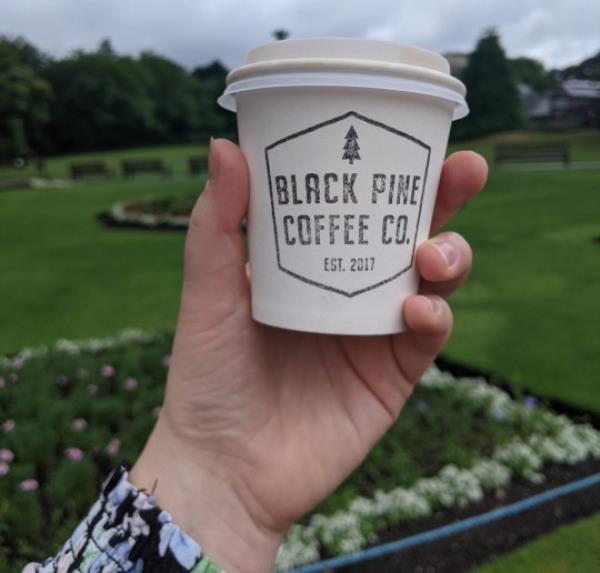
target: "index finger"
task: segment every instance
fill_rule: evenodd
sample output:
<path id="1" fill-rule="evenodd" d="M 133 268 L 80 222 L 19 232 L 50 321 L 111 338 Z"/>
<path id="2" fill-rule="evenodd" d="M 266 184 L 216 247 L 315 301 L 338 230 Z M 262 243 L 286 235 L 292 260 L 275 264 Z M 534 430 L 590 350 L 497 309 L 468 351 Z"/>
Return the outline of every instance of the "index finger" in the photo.
<path id="1" fill-rule="evenodd" d="M 454 153 L 447 158 L 444 164 L 441 175 L 437 198 L 432 220 L 431 231 L 433 233 L 443 226 L 451 219 L 455 212 L 477 194 L 484 187 L 488 173 L 488 167 L 484 157 L 472 151 L 460 151 Z"/>

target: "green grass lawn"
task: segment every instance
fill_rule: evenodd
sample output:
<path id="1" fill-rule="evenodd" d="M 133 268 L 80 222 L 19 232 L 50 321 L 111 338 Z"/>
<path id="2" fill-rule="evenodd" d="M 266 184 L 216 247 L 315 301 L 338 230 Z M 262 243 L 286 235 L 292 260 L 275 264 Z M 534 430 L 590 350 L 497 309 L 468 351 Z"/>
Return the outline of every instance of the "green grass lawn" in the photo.
<path id="1" fill-rule="evenodd" d="M 453 299 L 457 326 L 446 352 L 448 356 L 494 372 L 511 380 L 518 387 L 529 387 L 536 392 L 600 410 L 600 396 L 597 383 L 600 364 L 596 341 L 600 301 L 597 292 L 600 276 L 600 245 L 591 243 L 594 236 L 600 236 L 600 170 L 527 172 L 502 170 L 492 172 L 487 190 L 461 213 L 451 226 L 465 235 L 475 248 L 475 266 L 470 280 Z M 0 193 L 0 266 L 1 270 L 0 353 L 14 351 L 25 345 L 49 342 L 60 336 L 75 338 L 110 334 L 125 326 L 174 327 L 181 277 L 183 234 L 104 229 L 93 220 L 96 214 L 120 199 L 190 193 L 202 188 L 197 180 L 146 178 L 135 181 L 114 181 L 83 184 L 63 189 L 22 190 Z M 184 170 L 186 156 L 194 152 L 194 146 L 172 146 L 161 148 L 92 154 L 116 162 L 122 156 L 160 156 Z M 600 134 L 572 134 L 573 146 L 586 144 L 581 156 L 600 158 Z M 62 157 L 48 163 L 58 173 L 74 158 Z M 489 138 L 465 146 L 484 151 L 493 141 Z"/>
<path id="2" fill-rule="evenodd" d="M 174 328 L 182 274 L 183 233 L 106 229 L 95 221 L 96 214 L 120 199 L 158 195 L 199 192 L 203 184 L 197 180 L 174 180 L 146 179 L 132 182 L 95 183 L 66 189 L 26 190 L 0 193 L 0 301 L 0 354 L 17 350 L 23 346 L 50 342 L 59 337 L 77 338 L 112 334 L 125 327 Z"/>
<path id="3" fill-rule="evenodd" d="M 600 570 L 600 512 L 592 517 L 561 528 L 537 541 L 527 545 L 511 554 L 477 570 L 478 573 L 591 573 Z"/>
<path id="4" fill-rule="evenodd" d="M 456 321 L 454 332 L 446 352 L 449 357 L 486 369 L 506 377 L 518 387 L 526 386 L 541 394 L 557 397 L 584 407 L 600 410 L 598 334 L 600 267 L 600 244 L 592 243 L 592 238 L 600 235 L 600 170 L 589 171 L 529 172 L 493 172 L 485 192 L 458 215 L 450 227 L 465 235 L 472 245 L 475 253 L 474 268 L 469 281 L 453 298 Z"/>

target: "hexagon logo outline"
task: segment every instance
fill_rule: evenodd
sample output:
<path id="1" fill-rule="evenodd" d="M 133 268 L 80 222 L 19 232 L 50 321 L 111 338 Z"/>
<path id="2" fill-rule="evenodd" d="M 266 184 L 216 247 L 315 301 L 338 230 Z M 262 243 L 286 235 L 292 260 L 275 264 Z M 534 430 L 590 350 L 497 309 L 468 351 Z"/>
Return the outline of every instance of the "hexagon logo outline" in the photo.
<path id="1" fill-rule="evenodd" d="M 416 244 L 416 237 L 418 233 L 421 216 L 423 201 L 425 194 L 431 154 L 431 146 L 411 135 L 354 111 L 349 111 L 343 114 L 293 133 L 272 143 L 265 148 L 265 156 L 269 189 L 269 193 L 276 251 L 277 263 L 279 270 L 305 283 L 351 298 L 365 292 L 373 290 L 396 279 L 413 267 Z M 281 262 L 281 256 L 279 244 L 279 236 L 276 219 L 269 151 L 282 144 L 327 126 L 344 120 L 350 116 L 413 142 L 426 150 L 427 154 L 423 178 L 423 191 L 420 199 L 414 235 L 412 242 L 410 261 L 404 268 L 390 276 L 371 285 L 351 291 L 328 285 L 301 275 L 285 267 Z"/>

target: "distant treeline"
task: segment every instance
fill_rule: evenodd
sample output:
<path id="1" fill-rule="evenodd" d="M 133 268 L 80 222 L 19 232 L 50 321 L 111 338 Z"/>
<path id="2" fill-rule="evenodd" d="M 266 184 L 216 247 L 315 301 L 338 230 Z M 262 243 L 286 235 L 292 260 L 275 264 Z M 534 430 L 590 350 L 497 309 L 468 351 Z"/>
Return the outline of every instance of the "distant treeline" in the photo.
<path id="1" fill-rule="evenodd" d="M 156 143 L 191 141 L 214 134 L 235 132 L 235 116 L 219 108 L 215 101 L 224 88 L 227 69 L 218 61 L 194 69 L 191 73 L 171 60 L 151 52 L 145 52 L 136 58 L 116 54 L 106 39 L 95 52 L 78 51 L 63 59 L 50 58 L 22 38 L 11 39 L 0 36 L 0 159 L 4 160 L 39 154 L 93 150 Z"/>
<path id="2" fill-rule="evenodd" d="M 216 100 L 224 89 L 227 70 L 219 61 L 189 71 L 169 59 L 151 52 L 144 52 L 136 58 L 116 54 L 107 39 L 93 52 L 78 51 L 63 59 L 53 59 L 21 38 L 0 37 L 0 160 L 39 155 L 205 139 L 211 134 L 235 133 L 235 116 L 217 107 Z M 490 29 L 482 34 L 461 75 L 466 86 L 470 115 L 453 126 L 453 138 L 475 137 L 498 131 L 520 128 L 527 124 L 517 84 L 526 84 L 539 93 L 548 89 L 563 77 L 600 80 L 600 53 L 567 70 L 545 70 L 542 63 L 527 57 L 507 59 L 496 30 Z M 287 30 L 277 30 L 273 34 L 277 40 L 287 37 Z"/>

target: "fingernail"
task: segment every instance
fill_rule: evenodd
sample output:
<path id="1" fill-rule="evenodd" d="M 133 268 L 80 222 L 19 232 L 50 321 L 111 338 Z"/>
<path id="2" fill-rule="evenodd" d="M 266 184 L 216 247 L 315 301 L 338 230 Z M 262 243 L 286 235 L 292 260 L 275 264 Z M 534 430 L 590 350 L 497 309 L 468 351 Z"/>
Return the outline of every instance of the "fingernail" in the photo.
<path id="1" fill-rule="evenodd" d="M 219 168 L 217 155 L 214 149 L 214 145 L 215 139 L 212 137 L 210 137 L 209 145 L 208 158 L 208 175 L 209 181 L 213 182 L 217 180 L 218 174 L 218 170 Z"/>
<path id="2" fill-rule="evenodd" d="M 456 262 L 458 258 L 458 250 L 455 245 L 450 242 L 446 240 L 439 242 L 434 242 L 433 244 L 443 258 L 448 268 L 451 268 Z"/>

